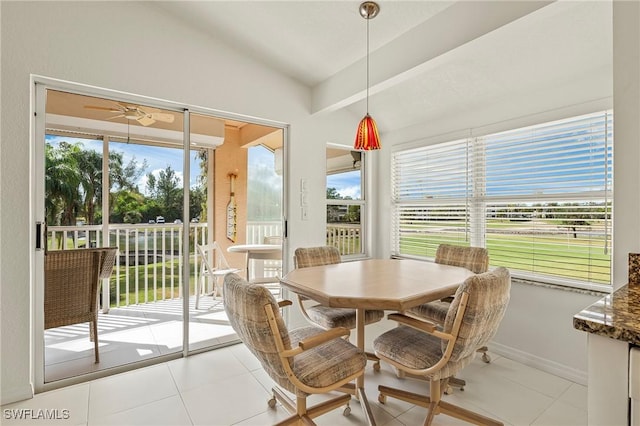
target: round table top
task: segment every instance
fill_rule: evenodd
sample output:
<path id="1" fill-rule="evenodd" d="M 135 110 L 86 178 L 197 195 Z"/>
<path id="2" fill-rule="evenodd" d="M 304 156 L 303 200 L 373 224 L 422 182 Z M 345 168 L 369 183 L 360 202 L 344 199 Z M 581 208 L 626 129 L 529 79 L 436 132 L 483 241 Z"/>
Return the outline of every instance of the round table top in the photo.
<path id="1" fill-rule="evenodd" d="M 241 252 L 245 253 L 250 252 L 281 252 L 282 250 L 281 245 L 275 244 L 238 244 L 227 247 L 227 252 Z"/>

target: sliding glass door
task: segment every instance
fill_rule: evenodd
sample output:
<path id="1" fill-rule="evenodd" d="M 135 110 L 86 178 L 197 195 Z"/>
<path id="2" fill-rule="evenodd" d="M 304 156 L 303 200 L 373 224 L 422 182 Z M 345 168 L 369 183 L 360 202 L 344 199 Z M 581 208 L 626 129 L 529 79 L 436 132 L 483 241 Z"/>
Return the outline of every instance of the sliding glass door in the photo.
<path id="1" fill-rule="evenodd" d="M 223 312 L 221 287 L 223 276 L 203 277 L 205 260 L 218 267 L 221 257 L 241 274 L 247 269 L 246 257 L 227 251 L 234 244 L 259 242 L 255 239 L 282 234 L 282 173 L 276 174 L 277 149 L 281 154 L 284 145 L 283 129 L 249 123 L 141 100 L 99 96 L 42 84 L 37 87 L 36 139 L 34 143 L 36 178 L 35 221 L 47 223 L 40 228 L 43 242 L 36 250 L 36 311 L 35 348 L 36 388 L 40 391 L 141 365 L 182 356 L 190 352 L 210 349 L 238 341 Z M 42 312 L 47 282 L 43 258 L 50 250 L 90 249 L 99 247 L 117 247 L 118 253 L 110 278 L 102 280 L 98 300 L 98 331 L 100 362 L 96 364 L 88 322 L 49 327 Z M 250 176 L 264 172 L 262 165 L 248 161 L 255 150 L 265 150 L 271 157 L 271 188 L 268 192 L 273 195 L 266 207 L 264 199 L 257 200 Z M 249 213 L 249 205 L 270 211 L 268 224 Z M 214 243 L 219 249 L 209 258 L 204 260 L 198 249 Z"/>

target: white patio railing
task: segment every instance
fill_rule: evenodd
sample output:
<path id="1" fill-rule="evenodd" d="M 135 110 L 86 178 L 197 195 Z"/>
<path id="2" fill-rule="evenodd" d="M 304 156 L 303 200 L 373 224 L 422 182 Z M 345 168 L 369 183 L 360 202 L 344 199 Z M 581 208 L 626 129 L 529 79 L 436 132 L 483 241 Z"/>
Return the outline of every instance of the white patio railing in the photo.
<path id="1" fill-rule="evenodd" d="M 361 224 L 327 224 L 327 245 L 331 245 L 336 247 L 339 249 L 342 256 L 357 254 L 361 254 L 361 240 L 360 235 Z"/>
<path id="2" fill-rule="evenodd" d="M 178 298 L 182 298 L 183 244 L 183 224 L 110 224 L 108 228 L 108 235 L 105 239 L 102 225 L 64 226 L 48 226 L 47 231 L 48 250 L 54 250 L 106 246 L 117 247 L 119 252 L 109 286 L 103 289 L 102 300 L 109 300 L 108 304 L 102 303 L 103 312 L 111 308 Z M 208 240 L 207 236 L 208 228 L 206 223 L 189 223 L 189 249 L 191 283 L 190 292 L 194 292 L 194 283 L 199 282 L 200 260 L 196 254 L 194 243 L 205 244 Z M 247 244 L 262 244 L 265 236 L 281 235 L 281 222 L 252 222 L 247 225 Z"/>
<path id="3" fill-rule="evenodd" d="M 110 224 L 108 228 L 108 234 L 105 238 L 102 225 L 63 226 L 48 226 L 47 231 L 48 250 L 111 246 L 118 247 L 119 252 L 109 286 L 105 286 L 102 293 L 103 311 L 107 311 L 109 307 L 118 307 L 178 298 L 182 298 L 183 244 L 183 224 Z M 338 247 L 343 255 L 360 253 L 360 237 L 359 226 L 347 225 L 329 225 L 327 233 L 327 243 Z M 190 294 L 194 293 L 194 285 L 199 277 L 200 261 L 195 251 L 195 243 L 204 244 L 208 241 L 207 236 L 208 228 L 206 223 L 189 223 L 189 253 L 191 276 Z M 266 221 L 262 222 L 248 222 L 246 230 L 246 244 L 262 244 L 267 236 L 282 235 L 282 226 L 280 221 Z M 266 275 L 278 269 L 266 264 L 258 267 L 263 268 Z"/>
<path id="4" fill-rule="evenodd" d="M 47 227 L 48 250 L 109 246 L 117 247 L 119 252 L 111 279 L 109 288 L 103 289 L 102 298 L 109 300 L 108 304 L 102 303 L 104 311 L 110 306 L 117 307 L 182 297 L 183 241 L 183 224 L 110 224 L 108 228 L 108 235 L 105 239 L 102 225 L 66 226 Z M 207 240 L 207 223 L 189 223 L 190 242 L 189 246 L 191 275 L 193 282 L 198 278 L 199 268 L 199 260 L 195 254 L 195 243 L 204 244 Z"/>

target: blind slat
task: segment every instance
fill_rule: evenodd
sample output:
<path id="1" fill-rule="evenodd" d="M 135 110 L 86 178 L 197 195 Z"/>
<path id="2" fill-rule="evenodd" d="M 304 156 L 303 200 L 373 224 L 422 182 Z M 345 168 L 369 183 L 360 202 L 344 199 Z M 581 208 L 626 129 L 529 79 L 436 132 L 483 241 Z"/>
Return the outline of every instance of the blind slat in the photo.
<path id="1" fill-rule="evenodd" d="M 613 137 L 613 118 L 611 110 L 484 136 L 395 152 L 392 157 L 393 225 L 393 254 L 431 258 L 440 243 L 483 246 L 488 248 L 492 266 L 502 265 L 542 279 L 546 276 L 595 283 L 610 283 L 611 268 Z"/>

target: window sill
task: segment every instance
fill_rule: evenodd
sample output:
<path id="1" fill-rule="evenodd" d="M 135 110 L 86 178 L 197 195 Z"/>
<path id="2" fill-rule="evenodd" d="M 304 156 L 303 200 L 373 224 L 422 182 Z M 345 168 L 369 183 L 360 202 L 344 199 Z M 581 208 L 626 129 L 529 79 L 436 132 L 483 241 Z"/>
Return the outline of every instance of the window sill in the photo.
<path id="1" fill-rule="evenodd" d="M 599 288 L 591 288 L 571 286 L 564 284 L 559 284 L 548 282 L 537 281 L 516 276 L 512 276 L 512 281 L 517 283 L 552 289 L 571 292 L 586 295 L 598 297 L 602 297 L 612 293 L 613 288 L 607 288 L 610 286 L 598 286 Z"/>

